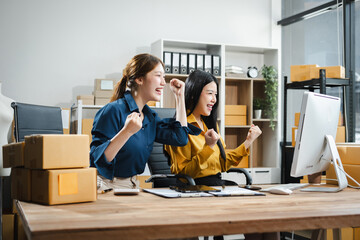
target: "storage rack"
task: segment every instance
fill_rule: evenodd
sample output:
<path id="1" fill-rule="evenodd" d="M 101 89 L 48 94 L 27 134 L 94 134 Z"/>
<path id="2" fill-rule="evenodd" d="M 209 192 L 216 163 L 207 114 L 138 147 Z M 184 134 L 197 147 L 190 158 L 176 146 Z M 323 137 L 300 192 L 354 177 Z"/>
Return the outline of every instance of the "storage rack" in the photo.
<path id="1" fill-rule="evenodd" d="M 284 76 L 284 96 L 283 129 L 282 154 L 281 171 L 281 183 L 288 183 L 287 179 L 286 164 L 286 148 L 289 147 L 286 141 L 287 127 L 287 92 L 289 89 L 308 90 L 311 92 L 313 92 L 318 89 L 321 94 L 326 94 L 326 87 L 343 87 L 343 98 L 344 120 L 345 125 L 346 123 L 346 104 L 345 102 L 346 98 L 345 91 L 345 87 L 350 85 L 350 79 L 330 78 L 326 78 L 326 69 L 319 69 L 319 78 L 303 81 L 297 82 L 287 83 L 287 76 Z"/>

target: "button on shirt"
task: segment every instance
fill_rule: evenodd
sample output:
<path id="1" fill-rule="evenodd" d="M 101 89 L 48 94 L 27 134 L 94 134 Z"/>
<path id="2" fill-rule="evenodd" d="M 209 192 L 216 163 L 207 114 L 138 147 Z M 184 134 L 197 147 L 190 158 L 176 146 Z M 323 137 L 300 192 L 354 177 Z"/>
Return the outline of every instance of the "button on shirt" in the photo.
<path id="1" fill-rule="evenodd" d="M 142 127 L 138 132 L 131 136 L 122 148 L 118 152 L 113 161 L 109 162 L 106 158 L 104 152 L 111 140 L 124 126 L 127 116 L 133 112 L 139 112 L 138 107 L 130 92 L 125 92 L 124 97 L 106 105 L 98 111 L 94 119 L 92 131 L 92 140 L 90 154 L 90 165 L 96 167 L 100 175 L 110 179 L 117 177 L 127 178 L 135 175 L 143 173 L 146 163 L 153 148 L 153 142 L 155 141 L 160 143 L 178 146 L 185 146 L 188 140 L 188 134 L 199 134 L 200 130 L 194 126 L 182 127 L 180 123 L 174 119 L 160 119 L 156 113 L 149 107 L 146 104 L 143 109 L 144 118 Z"/>
<path id="2" fill-rule="evenodd" d="M 238 165 L 244 156 L 249 156 L 249 150 L 245 148 L 244 144 L 242 144 L 234 150 L 227 151 L 225 160 L 221 157 L 220 150 L 217 144 L 212 148 L 207 145 L 205 139 L 205 134 L 208 129 L 205 123 L 202 121 L 204 129 L 199 136 L 193 136 L 189 135 L 189 140 L 186 146 L 180 147 L 166 145 L 165 149 L 170 155 L 172 164 L 171 169 L 172 173 L 181 174 L 186 174 L 190 176 L 194 179 L 207 176 L 214 175 L 220 172 L 225 172 L 233 166 Z M 195 126 L 199 127 L 193 114 L 191 114 L 187 117 L 187 121 Z M 225 149 L 225 144 L 222 138 L 220 139 Z"/>

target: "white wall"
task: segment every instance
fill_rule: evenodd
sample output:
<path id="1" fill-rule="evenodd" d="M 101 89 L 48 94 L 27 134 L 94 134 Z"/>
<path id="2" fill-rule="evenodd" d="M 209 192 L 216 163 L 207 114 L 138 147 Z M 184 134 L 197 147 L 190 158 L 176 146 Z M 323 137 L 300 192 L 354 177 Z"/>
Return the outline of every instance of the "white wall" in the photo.
<path id="1" fill-rule="evenodd" d="M 79 94 L 92 94 L 94 78 L 121 77 L 121 72 L 131 57 L 138 53 L 149 52 L 151 43 L 161 38 L 203 42 L 217 42 L 231 44 L 270 46 L 280 46 L 281 32 L 273 26 L 280 14 L 280 0 L 195 0 L 172 1 L 166 0 L 44 0 L 0 0 L 0 80 L 3 84 L 2 93 L 17 101 L 39 104 L 69 107 Z"/>

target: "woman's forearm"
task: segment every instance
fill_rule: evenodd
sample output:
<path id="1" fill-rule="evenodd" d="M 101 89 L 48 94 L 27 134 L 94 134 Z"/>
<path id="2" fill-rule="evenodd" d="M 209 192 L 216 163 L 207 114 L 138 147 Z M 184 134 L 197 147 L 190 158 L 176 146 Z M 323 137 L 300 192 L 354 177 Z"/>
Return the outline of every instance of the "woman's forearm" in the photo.
<path id="1" fill-rule="evenodd" d="M 131 136 L 130 132 L 129 134 L 124 128 L 118 132 L 111 140 L 109 145 L 108 146 L 105 150 L 104 153 L 107 160 L 109 162 L 113 161 L 113 160 L 119 151 L 125 144 Z"/>
<path id="2" fill-rule="evenodd" d="M 176 101 L 176 120 L 180 122 L 182 126 L 187 126 L 187 119 L 185 105 L 185 100 L 183 95 L 179 96 L 177 96 L 175 97 Z"/>

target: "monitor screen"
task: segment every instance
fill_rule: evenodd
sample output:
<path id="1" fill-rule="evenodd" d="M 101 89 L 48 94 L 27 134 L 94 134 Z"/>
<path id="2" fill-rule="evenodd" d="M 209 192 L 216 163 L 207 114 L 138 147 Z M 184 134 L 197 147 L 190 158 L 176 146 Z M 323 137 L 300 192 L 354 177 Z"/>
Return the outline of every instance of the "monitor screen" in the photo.
<path id="1" fill-rule="evenodd" d="M 316 173 L 326 171 L 329 166 L 331 159 L 331 157 L 325 152 L 327 144 L 325 140 L 325 135 L 331 135 L 335 139 L 336 135 L 340 110 L 340 98 L 330 96 L 311 92 L 304 92 L 301 108 L 299 127 L 296 137 L 296 141 L 292 166 L 291 171 L 291 176 L 295 177 L 299 177 Z"/>

